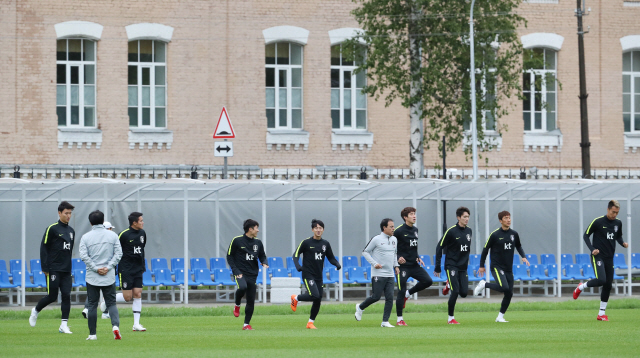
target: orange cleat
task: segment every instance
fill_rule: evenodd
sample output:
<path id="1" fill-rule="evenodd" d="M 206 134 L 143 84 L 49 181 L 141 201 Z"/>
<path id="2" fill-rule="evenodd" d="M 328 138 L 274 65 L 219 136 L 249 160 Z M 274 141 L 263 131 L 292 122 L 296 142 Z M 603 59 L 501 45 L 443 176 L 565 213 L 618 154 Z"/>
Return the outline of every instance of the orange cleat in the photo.
<path id="1" fill-rule="evenodd" d="M 404 320 L 399 321 L 397 322 L 397 326 L 407 326 L 407 325 Z"/>
<path id="2" fill-rule="evenodd" d="M 242 330 L 255 330 L 250 326 L 252 325 L 245 325 L 247 326 L 243 326 Z"/>
<path id="3" fill-rule="evenodd" d="M 234 308 L 233 314 L 235 317 L 239 317 L 240 313 L 240 306 L 237 306 L 237 304 Z"/>
<path id="4" fill-rule="evenodd" d="M 608 316 L 606 315 L 598 315 L 597 318 L 598 321 L 609 321 Z"/>
<path id="5" fill-rule="evenodd" d="M 292 311 L 295 312 L 296 312 L 298 302 L 297 297 L 297 295 L 293 294 L 295 295 L 291 295 L 291 302 L 290 306 Z M 307 328 L 309 328 L 308 326 Z"/>
<path id="6" fill-rule="evenodd" d="M 313 322 L 308 322 L 306 328 L 309 329 L 318 329 L 314 326 Z"/>

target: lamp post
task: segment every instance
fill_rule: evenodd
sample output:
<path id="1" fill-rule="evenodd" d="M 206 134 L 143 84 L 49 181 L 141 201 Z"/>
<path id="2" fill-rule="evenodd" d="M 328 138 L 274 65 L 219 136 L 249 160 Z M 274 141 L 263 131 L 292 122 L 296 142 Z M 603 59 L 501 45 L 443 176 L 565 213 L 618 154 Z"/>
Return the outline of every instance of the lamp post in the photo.
<path id="1" fill-rule="evenodd" d="M 470 19 L 469 23 L 470 27 L 470 70 L 471 92 L 471 108 L 472 124 L 471 128 L 472 134 L 472 148 L 473 170 L 473 181 L 478 180 L 478 168 L 477 137 L 477 127 L 476 104 L 475 71 L 474 35 L 474 30 L 473 11 L 475 3 L 475 0 L 471 1 Z"/>

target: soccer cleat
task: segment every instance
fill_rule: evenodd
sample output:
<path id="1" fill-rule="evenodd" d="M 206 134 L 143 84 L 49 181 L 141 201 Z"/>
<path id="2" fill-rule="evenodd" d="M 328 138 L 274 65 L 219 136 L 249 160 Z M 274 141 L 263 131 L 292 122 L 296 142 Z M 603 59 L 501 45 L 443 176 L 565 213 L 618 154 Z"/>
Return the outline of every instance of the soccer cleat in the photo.
<path id="1" fill-rule="evenodd" d="M 87 307 L 86 309 L 85 307 L 82 311 L 82 316 L 86 319 L 87 319 L 88 311 Z"/>
<path id="2" fill-rule="evenodd" d="M 106 314 L 104 313 L 103 312 L 101 318 L 104 319 L 110 319 L 110 316 L 107 312 Z"/>
<path id="3" fill-rule="evenodd" d="M 451 319 L 453 320 L 448 321 L 448 324 L 461 324 L 454 319 Z"/>
<path id="4" fill-rule="evenodd" d="M 360 321 L 362 317 L 363 310 L 359 307 L 359 304 L 356 304 L 355 319 L 358 321 Z"/>
<path id="5" fill-rule="evenodd" d="M 102 301 L 100 304 L 100 311 L 104 313 L 107 309 L 105 301 Z"/>
<path id="6" fill-rule="evenodd" d="M 60 326 L 59 329 L 59 333 L 72 334 L 72 333 L 68 327 L 64 327 Z"/>
<path id="7" fill-rule="evenodd" d="M 597 318 L 598 321 L 609 321 L 607 315 L 598 315 Z"/>
<path id="8" fill-rule="evenodd" d="M 396 327 L 392 325 L 388 322 L 382 322 L 381 325 L 381 327 L 386 328 L 393 328 Z"/>
<path id="9" fill-rule="evenodd" d="M 573 293 L 573 298 L 574 300 L 578 298 L 580 295 L 582 291 L 579 288 L 581 284 L 579 284 L 576 288 Z"/>
<path id="10" fill-rule="evenodd" d="M 292 311 L 295 312 L 296 312 L 298 302 L 296 293 L 295 295 L 291 295 L 291 302 L 290 306 Z"/>
<path id="11" fill-rule="evenodd" d="M 117 340 L 121 340 L 121 336 L 120 334 L 119 327 L 115 326 L 113 326 L 112 331 L 113 329 L 114 339 Z"/>
<path id="12" fill-rule="evenodd" d="M 136 324 L 138 325 L 133 325 L 133 331 L 147 331 L 145 330 L 147 329 L 140 324 Z"/>
<path id="13" fill-rule="evenodd" d="M 243 326 L 242 330 L 255 330 L 250 326 L 252 325 L 245 325 L 247 326 Z"/>
<path id="14" fill-rule="evenodd" d="M 97 340 L 97 336 L 95 335 L 89 335 L 87 339 L 85 340 Z"/>
<path id="15" fill-rule="evenodd" d="M 29 318 L 29 322 L 32 327 L 35 327 L 37 322 L 38 313 L 34 307 L 31 312 L 31 314 Z"/>
<path id="16" fill-rule="evenodd" d="M 235 317 L 239 317 L 240 313 L 240 306 L 236 305 L 234 308 L 233 314 Z"/>
<path id="17" fill-rule="evenodd" d="M 479 281 L 478 285 L 475 287 L 474 292 L 474 296 L 480 296 L 485 287 L 486 282 L 483 278 L 483 280 Z"/>
<path id="18" fill-rule="evenodd" d="M 496 318 L 495 322 L 504 323 L 508 323 L 508 321 L 507 321 L 503 318 Z"/>
<path id="19" fill-rule="evenodd" d="M 406 308 L 406 303 L 410 296 L 408 297 L 407 298 L 406 293 L 404 298 L 403 305 L 403 309 Z"/>
<path id="20" fill-rule="evenodd" d="M 407 326 L 407 325 L 404 320 L 399 321 L 397 322 L 397 326 Z"/>
<path id="21" fill-rule="evenodd" d="M 447 295 L 450 291 L 450 288 L 448 280 L 447 279 L 445 287 L 443 288 L 442 293 L 443 295 Z"/>
<path id="22" fill-rule="evenodd" d="M 308 322 L 306 328 L 309 329 L 318 329 L 314 326 L 313 322 Z"/>

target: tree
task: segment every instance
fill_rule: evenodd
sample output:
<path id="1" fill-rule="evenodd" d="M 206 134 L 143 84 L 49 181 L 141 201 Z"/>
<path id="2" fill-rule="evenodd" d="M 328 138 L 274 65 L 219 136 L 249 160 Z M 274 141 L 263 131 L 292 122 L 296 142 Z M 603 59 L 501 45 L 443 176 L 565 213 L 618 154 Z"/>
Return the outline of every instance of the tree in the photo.
<path id="1" fill-rule="evenodd" d="M 410 111 L 410 170 L 415 177 L 422 177 L 424 147 L 428 149 L 434 143 L 441 143 L 442 136 L 446 137 L 449 151 L 453 151 L 463 140 L 465 123 L 470 121 L 470 72 L 469 19 L 470 3 L 459 0 L 352 0 L 359 5 L 352 13 L 364 32 L 349 41 L 354 45 L 342 48 L 353 48 L 361 40 L 368 45 L 366 57 L 360 61 L 359 71 L 365 71 L 370 80 L 363 91 L 376 100 L 383 96 L 387 107 L 397 99 Z M 525 24 L 525 20 L 514 12 L 521 0 L 477 0 L 474 11 L 475 29 L 475 52 L 478 140 L 480 145 L 490 146 L 484 135 L 482 113 L 487 113 L 496 121 L 509 112 L 503 100 L 521 92 L 522 66 L 522 47 L 516 31 L 519 26 Z M 495 129 L 500 133 L 508 128 L 496 124 Z M 471 148 L 467 148 L 464 153 L 469 154 Z"/>

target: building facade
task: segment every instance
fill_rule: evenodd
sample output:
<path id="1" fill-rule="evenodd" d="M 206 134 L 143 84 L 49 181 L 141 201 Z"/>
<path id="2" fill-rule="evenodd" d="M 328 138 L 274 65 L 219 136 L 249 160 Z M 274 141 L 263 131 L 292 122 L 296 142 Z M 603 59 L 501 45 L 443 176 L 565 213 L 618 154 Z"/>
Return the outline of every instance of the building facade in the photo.
<path id="1" fill-rule="evenodd" d="M 222 158 L 214 157 L 213 131 L 223 106 L 227 109 L 235 130 L 233 165 L 256 166 L 263 168 L 313 168 L 319 166 L 367 166 L 377 168 L 409 168 L 409 111 L 396 102 L 389 106 L 362 95 L 359 90 L 366 82 L 365 76 L 353 74 L 356 64 L 341 57 L 341 43 L 356 32 L 358 25 L 350 14 L 355 5 L 351 0 L 177 1 L 13 1 L 5 0 L 0 7 L 0 105 L 0 164 L 84 165 L 221 165 Z M 482 152 L 481 168 L 513 168 L 536 166 L 540 168 L 581 168 L 579 91 L 575 1 L 531 0 L 521 5 L 518 11 L 529 23 L 518 31 L 524 47 L 544 54 L 547 66 L 523 74 L 526 101 L 512 100 L 510 114 L 493 123 L 486 120 L 486 135 L 494 140 L 494 149 Z M 636 168 L 640 166 L 640 28 L 640 3 L 633 1 L 605 0 L 586 4 L 592 9 L 584 24 L 591 27 L 585 38 L 591 161 L 593 168 Z M 472 164 L 460 148 L 446 158 L 449 167 L 468 168 Z M 555 76 L 563 86 L 535 86 L 535 76 Z M 425 152 L 425 166 L 432 168 L 441 161 L 436 148 Z M 492 129 L 498 126 L 507 128 L 499 137 Z"/>

